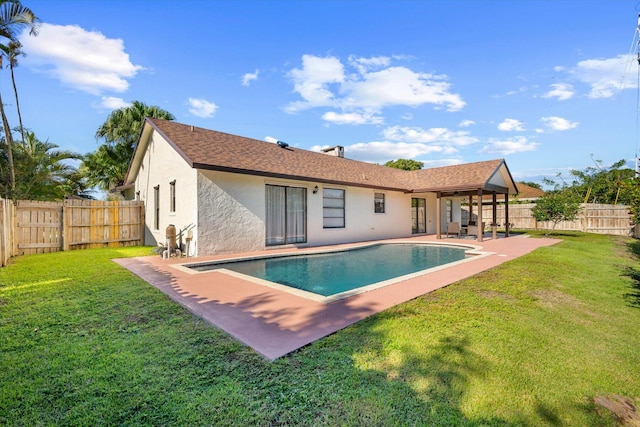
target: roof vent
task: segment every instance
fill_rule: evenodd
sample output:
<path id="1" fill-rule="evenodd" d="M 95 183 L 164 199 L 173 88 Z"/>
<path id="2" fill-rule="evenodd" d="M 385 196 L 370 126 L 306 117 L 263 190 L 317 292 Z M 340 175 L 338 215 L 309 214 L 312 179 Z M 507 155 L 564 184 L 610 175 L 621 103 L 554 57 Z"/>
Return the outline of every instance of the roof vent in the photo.
<path id="1" fill-rule="evenodd" d="M 278 140 L 277 143 L 278 146 L 282 148 L 285 148 L 289 146 L 289 144 L 285 142 L 281 141 Z"/>
<path id="2" fill-rule="evenodd" d="M 337 145 L 337 146 L 327 148 L 320 150 L 326 154 L 332 155 L 337 157 L 344 158 L 344 147 L 342 146 Z"/>

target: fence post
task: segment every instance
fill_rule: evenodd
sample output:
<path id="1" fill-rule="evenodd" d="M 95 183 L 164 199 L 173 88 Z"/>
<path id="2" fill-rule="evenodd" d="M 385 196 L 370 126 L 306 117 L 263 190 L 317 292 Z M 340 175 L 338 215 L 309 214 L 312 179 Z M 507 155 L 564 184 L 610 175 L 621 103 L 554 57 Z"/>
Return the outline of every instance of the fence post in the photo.
<path id="1" fill-rule="evenodd" d="M 68 199 L 65 199 L 63 202 L 61 218 L 61 233 L 63 244 L 62 251 L 69 251 L 70 236 L 69 231 L 70 233 L 70 228 L 68 224 L 68 219 L 69 215 L 68 210 Z"/>
<path id="2" fill-rule="evenodd" d="M 7 215 L 6 210 L 6 203 L 4 199 L 0 198 L 0 267 L 4 267 L 6 264 L 8 258 L 7 253 L 7 249 L 6 226 L 6 219 Z"/>

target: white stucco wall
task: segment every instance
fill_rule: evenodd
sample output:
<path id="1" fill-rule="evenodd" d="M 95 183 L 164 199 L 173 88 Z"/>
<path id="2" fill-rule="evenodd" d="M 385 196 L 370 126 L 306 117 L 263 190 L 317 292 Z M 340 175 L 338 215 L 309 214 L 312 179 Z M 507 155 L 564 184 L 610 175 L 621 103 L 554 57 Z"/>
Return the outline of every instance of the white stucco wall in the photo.
<path id="1" fill-rule="evenodd" d="M 261 177 L 220 172 L 199 170 L 197 184 L 197 197 L 199 201 L 197 211 L 198 231 L 198 255 L 225 253 L 232 253 L 261 250 L 265 249 L 265 179 Z"/>
<path id="2" fill-rule="evenodd" d="M 354 187 L 331 185 L 319 185 L 319 190 L 316 195 L 309 192 L 308 221 L 308 242 L 312 245 L 320 245 L 403 237 L 411 236 L 411 196 L 405 193 Z M 323 203 L 322 190 L 326 188 L 345 189 L 345 228 L 323 229 Z M 377 191 L 385 194 L 385 213 L 374 213 L 374 195 Z"/>
<path id="3" fill-rule="evenodd" d="M 135 183 L 135 191 L 139 193 L 137 197 L 145 202 L 145 244 L 155 246 L 159 243 L 164 243 L 166 239 L 166 229 L 169 224 L 173 224 L 179 230 L 190 224 L 197 224 L 197 200 L 196 196 L 197 172 L 189 166 L 183 158 L 158 134 L 154 131 L 141 164 Z M 155 230 L 154 223 L 154 190 L 155 186 L 159 186 L 159 227 Z M 176 212 L 170 212 L 170 182 L 176 180 Z M 195 255 L 198 242 L 195 238 L 189 255 Z M 198 231 L 194 229 L 194 237 Z"/>
<path id="4" fill-rule="evenodd" d="M 331 244 L 411 236 L 411 195 L 400 192 L 383 191 L 344 186 L 327 185 L 328 188 L 340 188 L 345 190 L 345 228 L 335 229 L 324 229 L 322 214 L 323 210 L 322 185 L 312 182 L 268 178 L 212 171 L 200 170 L 198 174 L 197 192 L 198 204 L 198 255 L 245 252 L 265 249 L 265 184 L 307 188 L 307 242 L 295 246 L 315 246 Z M 427 208 L 433 210 L 426 220 L 435 233 L 435 196 L 431 194 L 420 195 L 428 199 Z M 381 192 L 385 194 L 386 213 L 374 213 L 374 192 Z M 318 184 L 318 192 L 313 195 L 313 189 Z"/>

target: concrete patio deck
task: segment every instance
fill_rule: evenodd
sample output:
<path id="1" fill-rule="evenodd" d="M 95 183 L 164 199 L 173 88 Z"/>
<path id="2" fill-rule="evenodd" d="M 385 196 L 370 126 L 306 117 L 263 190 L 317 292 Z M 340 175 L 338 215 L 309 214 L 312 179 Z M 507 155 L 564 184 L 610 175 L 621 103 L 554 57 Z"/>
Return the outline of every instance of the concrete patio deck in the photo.
<path id="1" fill-rule="evenodd" d="M 211 324 L 225 331 L 269 360 L 273 360 L 376 313 L 476 274 L 528 253 L 538 248 L 555 244 L 560 240 L 544 238 L 529 238 L 523 235 L 506 238 L 488 239 L 481 243 L 474 240 L 453 238 L 436 240 L 434 235 L 385 241 L 441 242 L 480 246 L 487 255 L 380 288 L 328 303 L 313 300 L 215 271 L 199 274 L 190 274 L 175 268 L 172 264 L 230 258 L 229 255 L 197 258 L 164 260 L 159 256 L 117 259 L 115 261 L 160 290 L 195 314 Z M 305 252 L 320 249 L 315 247 L 302 249 L 283 249 L 276 252 Z M 373 243 L 365 242 L 352 244 L 330 246 L 336 249 Z M 233 257 L 275 252 L 272 250 L 249 254 L 234 254 Z"/>

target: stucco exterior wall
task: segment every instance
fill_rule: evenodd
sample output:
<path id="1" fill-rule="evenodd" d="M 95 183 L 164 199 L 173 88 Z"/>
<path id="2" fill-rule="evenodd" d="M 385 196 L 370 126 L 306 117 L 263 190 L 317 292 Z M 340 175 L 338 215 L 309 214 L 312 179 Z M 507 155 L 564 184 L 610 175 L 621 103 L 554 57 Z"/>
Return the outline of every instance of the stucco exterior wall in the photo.
<path id="1" fill-rule="evenodd" d="M 197 210 L 198 232 L 198 255 L 202 255 L 262 250 L 265 248 L 265 178 L 246 175 L 200 170 L 197 176 L 197 197 L 199 202 Z"/>
<path id="2" fill-rule="evenodd" d="M 197 172 L 188 165 L 185 160 L 155 131 L 151 137 L 135 182 L 136 197 L 145 202 L 145 244 L 155 246 L 159 243 L 164 243 L 166 239 L 166 229 L 169 224 L 173 224 L 179 230 L 190 224 L 196 224 L 197 200 L 196 196 Z M 155 186 L 159 186 L 159 227 L 155 228 L 155 215 L 154 190 Z M 176 202 L 176 212 L 170 212 L 170 182 L 175 180 Z M 196 255 L 197 238 L 190 249 L 190 255 Z M 198 231 L 194 229 L 194 237 Z"/>
<path id="3" fill-rule="evenodd" d="M 396 192 L 354 187 L 327 185 L 319 185 L 319 190 L 317 194 L 308 193 L 309 200 L 308 213 L 308 242 L 312 245 L 320 245 L 391 238 L 406 237 L 411 236 L 411 196 L 400 192 Z M 323 187 L 345 189 L 345 228 L 323 229 Z M 374 195 L 377 191 L 385 194 L 385 213 L 374 213 Z"/>
<path id="4" fill-rule="evenodd" d="M 339 188 L 345 190 L 345 228 L 331 229 L 323 229 L 323 185 L 318 185 L 318 193 L 313 193 L 316 183 L 312 182 L 267 178 L 213 171 L 199 170 L 197 182 L 198 255 L 245 252 L 266 249 L 265 240 L 265 184 L 307 188 L 307 242 L 295 246 L 313 246 L 411 236 L 411 195 L 400 192 L 384 191 L 354 187 L 327 185 L 328 188 Z M 435 233 L 435 194 L 420 195 L 427 198 L 428 225 Z M 385 213 L 374 213 L 374 192 L 381 192 L 385 194 Z M 281 246 L 270 246 L 267 248 L 277 248 Z"/>

